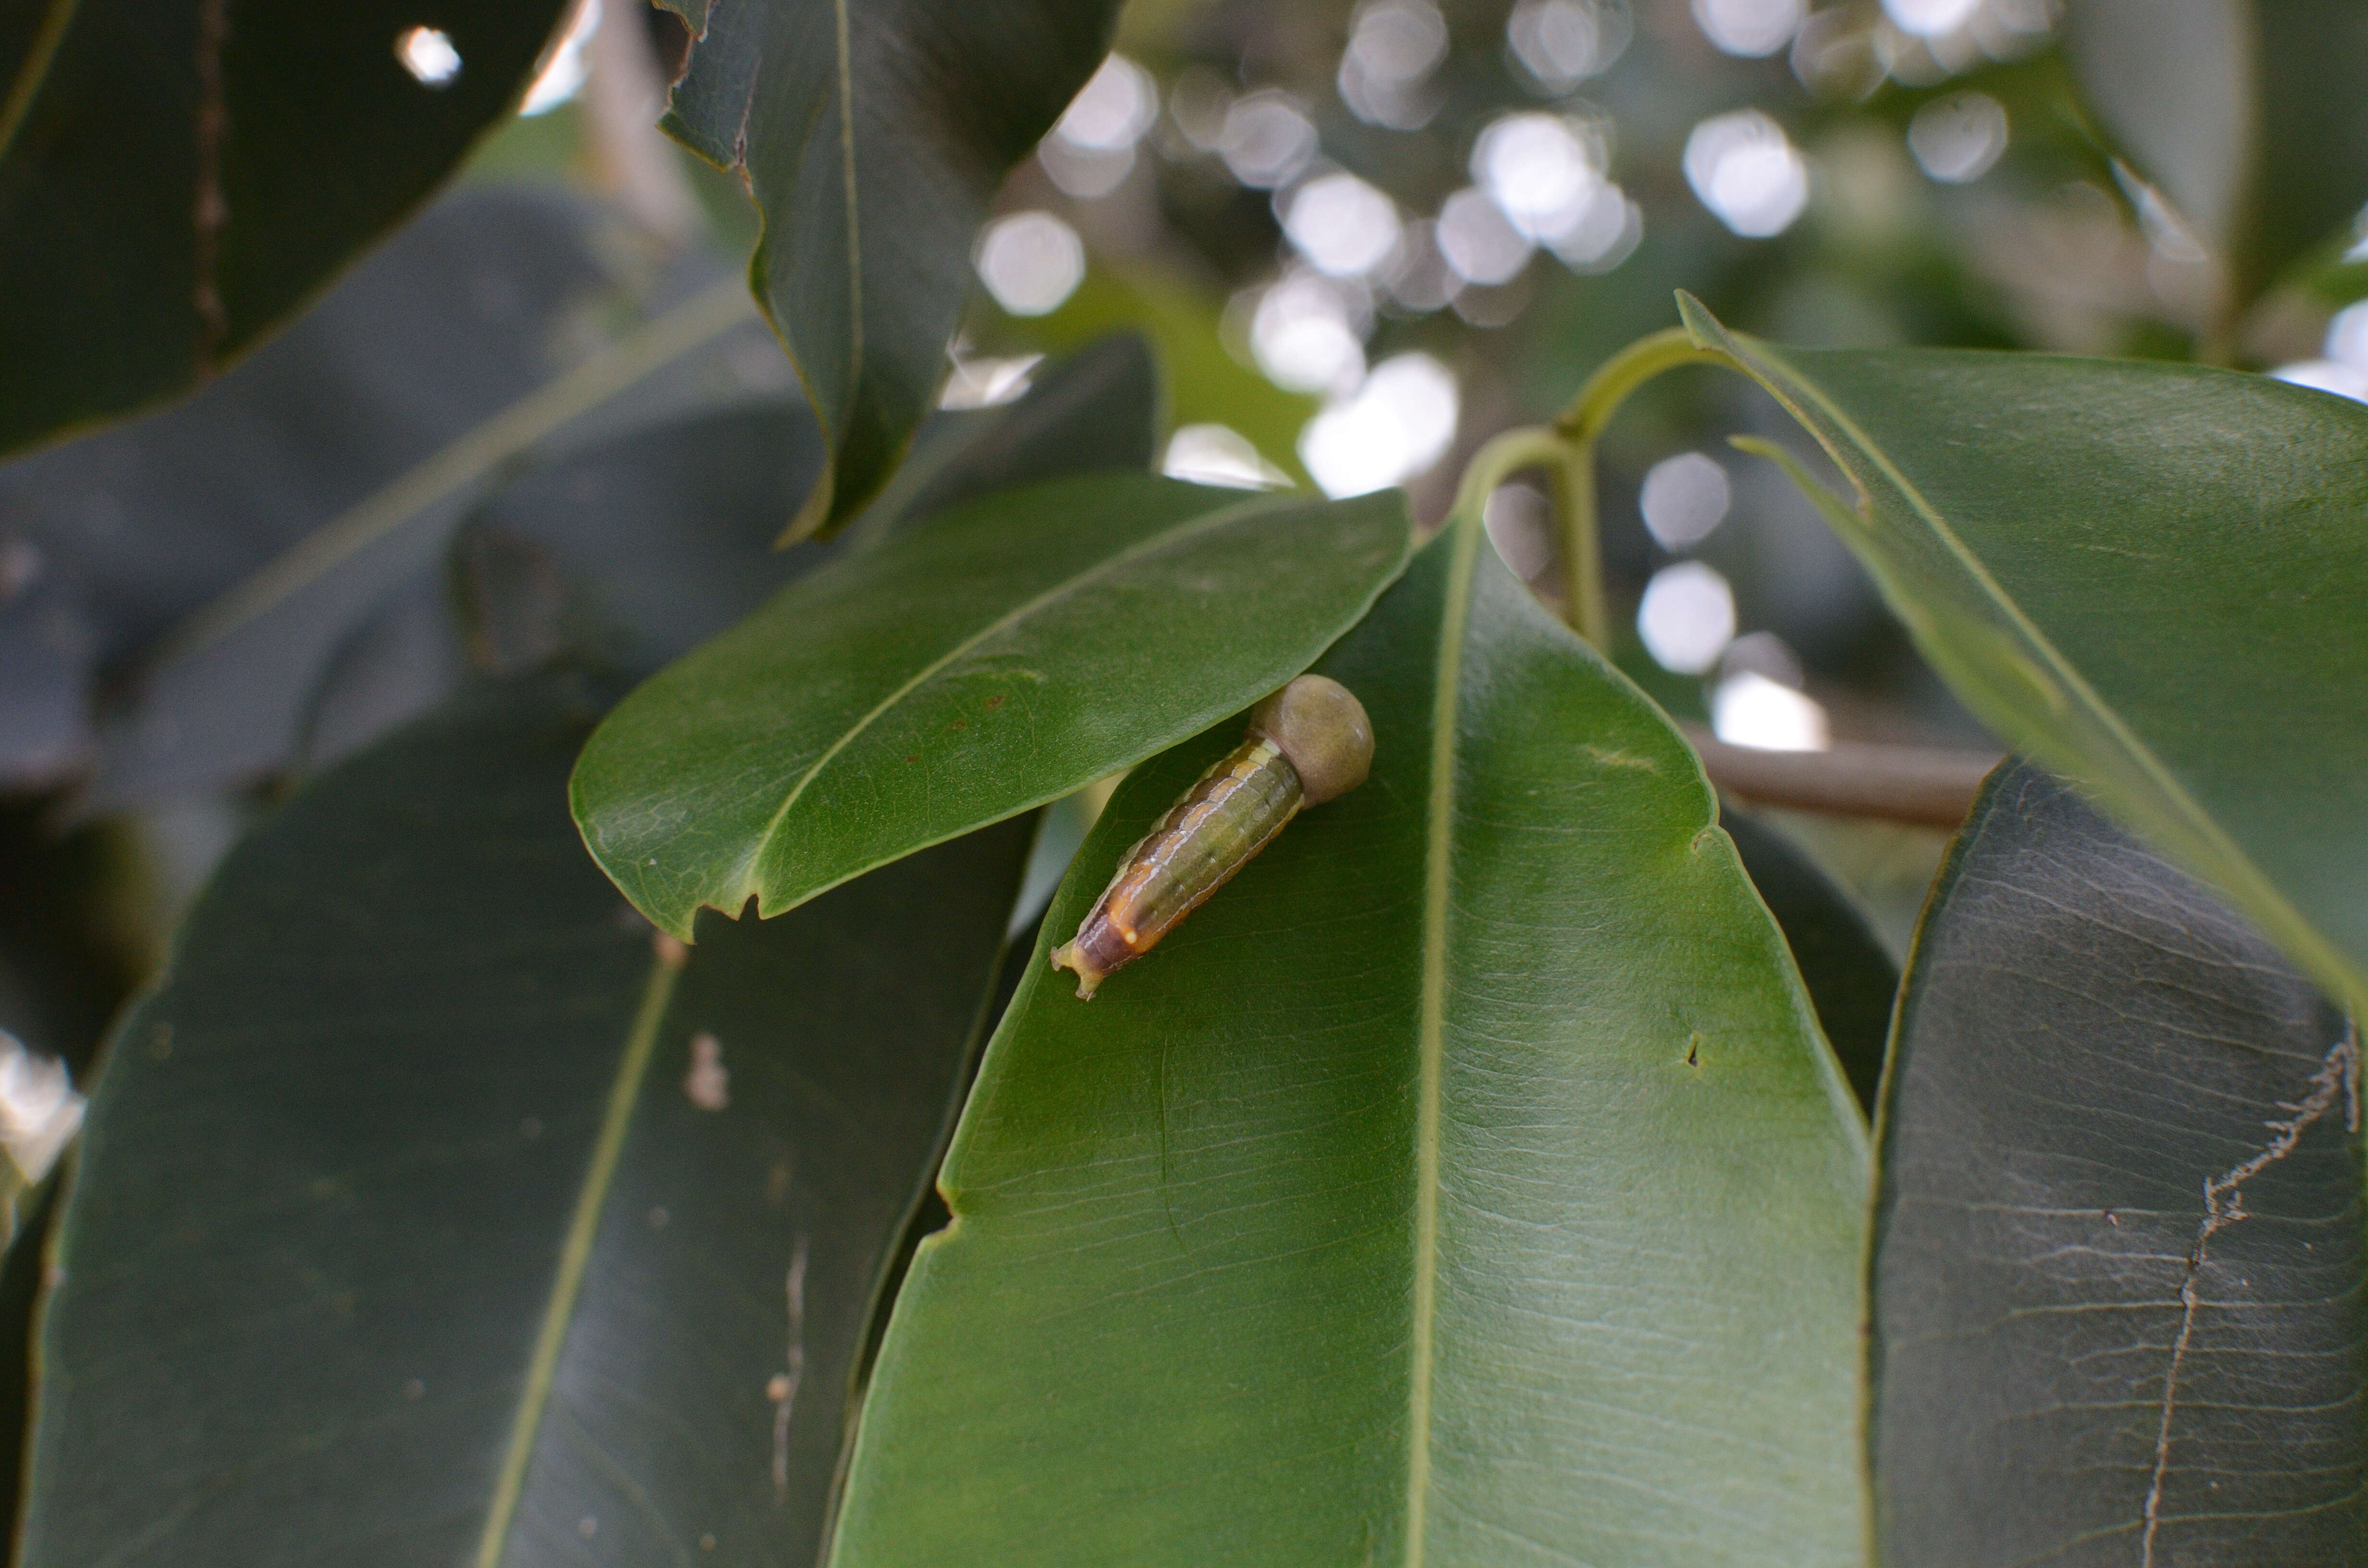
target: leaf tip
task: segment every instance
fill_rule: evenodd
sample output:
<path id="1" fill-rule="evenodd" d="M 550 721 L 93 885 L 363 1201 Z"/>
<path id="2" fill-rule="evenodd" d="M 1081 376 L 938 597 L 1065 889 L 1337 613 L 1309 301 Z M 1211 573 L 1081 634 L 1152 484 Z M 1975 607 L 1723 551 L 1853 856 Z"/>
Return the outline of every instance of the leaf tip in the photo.
<path id="1" fill-rule="evenodd" d="M 1681 321 L 1698 348 L 1732 351 L 1731 335 L 1701 301 L 1688 290 L 1680 289 L 1674 291 Z"/>
<path id="2" fill-rule="evenodd" d="M 831 523 L 837 466 L 835 460 L 826 464 L 792 519 L 774 542 L 774 550 L 785 550 L 812 539 L 825 537 Z"/>

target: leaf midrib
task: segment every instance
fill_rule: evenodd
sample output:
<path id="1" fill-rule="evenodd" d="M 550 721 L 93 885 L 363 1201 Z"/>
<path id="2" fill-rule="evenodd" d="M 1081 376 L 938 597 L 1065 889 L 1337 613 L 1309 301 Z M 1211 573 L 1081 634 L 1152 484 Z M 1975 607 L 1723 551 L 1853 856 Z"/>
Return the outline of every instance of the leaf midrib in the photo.
<path id="1" fill-rule="evenodd" d="M 2198 803 L 2147 745 L 2137 738 L 2028 617 L 1952 529 L 1938 510 L 1853 421 L 1827 399 L 1812 379 L 1788 368 L 1782 379 L 1740 349 L 1740 340 L 1689 299 L 1684 312 L 1697 334 L 1696 312 L 1716 330 L 1716 338 L 1742 371 L 1762 385 L 1827 451 L 1847 474 L 1850 466 L 1779 383 L 1780 379 L 1799 389 L 1800 395 L 1839 428 L 1875 468 L 2057 679 L 2164 798 L 2188 828 L 2234 871 L 2250 898 L 2258 900 L 2285 930 L 2288 937 L 2317 961 L 2308 965 L 2325 975 L 2346 977 L 2354 1004 L 2364 1001 L 2361 980 L 2271 881 L 2253 860 Z"/>
<path id="2" fill-rule="evenodd" d="M 440 500 L 444 500 L 572 420 L 606 402 L 664 366 L 755 316 L 742 283 L 735 279 L 713 286 L 646 323 L 612 347 L 526 395 L 439 449 L 290 548 L 247 580 L 194 614 L 160 649 L 154 662 L 161 665 L 188 656 L 262 615 Z"/>
<path id="3" fill-rule="evenodd" d="M 1303 495 L 1288 494 L 1259 496 L 1220 507 L 1124 548 L 1084 572 L 1063 580 L 957 642 L 921 666 L 854 722 L 803 771 L 757 835 L 741 869 L 734 906 L 761 894 L 760 869 L 790 812 L 816 778 L 872 724 L 953 664 L 1020 622 L 1120 569 L 1169 546 L 1247 517 L 1305 503 Z"/>
<path id="4" fill-rule="evenodd" d="M 5 157 L 46 81 L 51 67 L 78 9 L 79 0 L 53 0 L 4 100 L 0 100 L 0 157 Z"/>
<path id="5" fill-rule="evenodd" d="M 1475 514 L 1458 518 L 1435 668 L 1429 784 L 1426 824 L 1421 995 L 1417 1042 L 1418 1077 L 1416 1137 L 1417 1177 L 1413 1244 L 1413 1297 L 1410 1348 L 1406 1568 L 1420 1568 L 1425 1560 L 1435 1355 L 1436 1284 L 1449 882 L 1451 877 L 1461 662 L 1477 562 L 1479 528 Z"/>
<path id="6" fill-rule="evenodd" d="M 847 228 L 850 384 L 848 388 L 849 405 L 853 403 L 856 386 L 862 378 L 864 352 L 863 292 L 861 271 L 860 205 L 857 182 L 854 91 L 851 58 L 851 23 L 848 0 L 834 0 L 837 74 L 840 92 L 840 141 Z"/>
<path id="7" fill-rule="evenodd" d="M 687 953 L 661 945 L 629 1030 L 590 1160 L 564 1244 L 551 1294 L 535 1341 L 495 1492 L 473 1560 L 473 1568 L 498 1568 L 523 1493 L 525 1482 L 609 1194 L 677 981 L 687 961 Z"/>

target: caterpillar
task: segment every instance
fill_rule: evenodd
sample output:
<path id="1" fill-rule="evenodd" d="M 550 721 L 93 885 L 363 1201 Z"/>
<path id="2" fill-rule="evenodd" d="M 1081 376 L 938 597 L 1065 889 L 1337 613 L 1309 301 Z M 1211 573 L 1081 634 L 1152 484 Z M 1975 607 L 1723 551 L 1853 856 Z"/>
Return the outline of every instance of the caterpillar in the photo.
<path id="1" fill-rule="evenodd" d="M 1292 681 L 1254 708 L 1243 743 L 1202 775 L 1131 850 L 1071 939 L 1051 953 L 1052 966 L 1076 973 L 1078 997 L 1088 1000 L 1109 974 L 1149 951 L 1164 936 L 1240 870 L 1304 808 L 1323 803 L 1360 786 L 1368 777 L 1373 747 L 1372 726 L 1362 704 L 1347 688 L 1323 676 L 1305 675 Z"/>

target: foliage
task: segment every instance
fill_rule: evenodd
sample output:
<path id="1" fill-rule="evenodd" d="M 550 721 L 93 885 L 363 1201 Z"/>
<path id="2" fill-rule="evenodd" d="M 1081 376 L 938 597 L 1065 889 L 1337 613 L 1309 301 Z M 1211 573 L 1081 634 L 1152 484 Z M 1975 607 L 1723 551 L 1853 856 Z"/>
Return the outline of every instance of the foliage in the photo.
<path id="1" fill-rule="evenodd" d="M 57 443 L 0 469 L 0 1187 L 22 1230 L 0 1269 L 0 1418 L 23 1437 L 19 1562 L 1331 1563 L 2368 1563 L 2358 1013 L 2368 999 L 2368 647 L 2349 627 L 2368 590 L 2368 307 L 2356 308 L 2368 30 L 2332 3 L 1667 4 L 1011 0 L 626 5 L 496 0 L 466 17 L 67 0 L 0 19 L 0 447 Z M 1374 728 L 1372 778 L 1302 815 L 1090 1004 L 1047 963 L 1148 826 L 1240 739 L 1243 710 L 1310 667 L 1355 691 Z M 1793 747 L 1844 815 L 1813 831 L 1703 766 L 1738 744 Z M 1899 807 L 1905 741 L 1987 747 L 1944 806 Z M 1944 859 L 1850 812 L 1950 821 L 2005 748 Z M 456 190 L 401 222 L 489 131 Z"/>

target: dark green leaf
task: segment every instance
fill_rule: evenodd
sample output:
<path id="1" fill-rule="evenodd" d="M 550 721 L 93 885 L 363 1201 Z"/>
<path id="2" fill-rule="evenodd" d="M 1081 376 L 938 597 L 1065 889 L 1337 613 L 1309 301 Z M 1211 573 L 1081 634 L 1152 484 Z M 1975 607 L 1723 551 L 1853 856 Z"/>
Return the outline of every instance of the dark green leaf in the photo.
<path id="1" fill-rule="evenodd" d="M 1733 840 L 1751 881 L 1779 925 L 1814 1004 L 1820 1025 L 1861 1107 L 1872 1116 L 1880 1082 L 1899 971 L 1852 898 L 1777 831 L 1747 815 L 1723 810 L 1720 824 Z"/>
<path id="2" fill-rule="evenodd" d="M 874 543 L 903 524 L 994 493 L 1058 477 L 1112 470 L 1147 471 L 1155 460 L 1159 426 L 1160 378 L 1147 342 L 1131 331 L 1099 337 L 1052 368 L 1008 409 L 945 415 L 923 431 L 916 453 L 868 512 L 859 530 L 859 542 Z"/>
<path id="3" fill-rule="evenodd" d="M 0 32 L 0 451 L 152 403 L 198 385 L 245 353 L 429 195 L 483 131 L 512 107 L 564 6 L 562 0 L 516 0 L 471 6 L 417 0 L 20 0 Z M 438 28 L 461 59 L 457 74 L 432 85 L 404 69 L 397 42 L 418 27 Z"/>
<path id="4" fill-rule="evenodd" d="M 53 1225 L 58 1203 L 59 1182 L 53 1178 L 42 1188 L 37 1200 L 17 1215 L 22 1225 L 0 1264 L 0 1517 L 19 1517 L 33 1387 L 35 1327 L 42 1280 L 49 1263 L 44 1244 Z"/>
<path id="5" fill-rule="evenodd" d="M 2368 592 L 2360 519 L 2368 514 L 2368 406 L 2261 377 L 2186 365 L 1933 350 L 1816 351 L 1779 347 L 1730 333 L 1689 297 L 1680 301 L 1694 335 L 1761 381 L 1822 444 L 1858 491 L 1849 506 L 1795 472 L 1872 574 L 1935 668 L 1993 730 L 2058 771 L 2090 785 L 2123 821 L 2217 885 L 2322 985 L 2368 1001 L 2368 907 L 2358 869 L 2368 862 L 2368 725 L 2355 720 L 2368 679 L 2368 643 L 2351 625 Z"/>
<path id="6" fill-rule="evenodd" d="M 2356 1031 L 2237 916 L 2203 888 L 2106 823 L 2070 788 L 2026 766 L 1996 774 L 1945 868 L 1912 954 L 1884 1126 L 1874 1272 L 1873 1431 L 1882 1560 L 1894 1568 L 2171 1563 L 2214 1568 L 2368 1562 L 2361 1494 L 2368 1450 L 2362 1413 L 2368 1375 Z"/>
<path id="7" fill-rule="evenodd" d="M 1860 1552 L 1856 1332 L 1865 1137 L 1772 925 L 1751 894 L 1693 757 L 1655 709 L 1542 612 L 1486 548 L 1474 520 L 1435 545 L 1320 667 L 1362 697 L 1378 742 L 1370 781 L 1304 816 L 1156 949 L 1081 1003 L 1040 954 L 990 1049 L 941 1180 L 954 1220 L 919 1249 L 871 1386 L 833 1561 L 840 1568 L 973 1562 L 1034 1564 L 1856 1564 Z M 1156 760 L 1120 789 L 1052 907 L 1044 941 L 1065 940 L 1132 840 L 1240 733 L 1230 722 Z"/>
<path id="8" fill-rule="evenodd" d="M 2241 308 L 2299 258 L 2334 235 L 2368 202 L 2368 97 L 2359 86 L 2368 76 L 2368 10 L 2352 0 L 2074 0 L 2067 12 L 2067 48 L 2088 102 L 2143 176 L 2156 183 L 2230 269 L 2233 303 Z"/>
<path id="9" fill-rule="evenodd" d="M 483 691 L 324 777 L 233 855 L 185 928 L 165 985 L 123 1025 L 97 1095 L 46 1319 L 26 1564 L 130 1565 L 698 1562 L 810 1564 L 838 1460 L 847 1389 L 880 1277 L 927 1180 L 992 977 L 1028 835 L 1019 822 L 915 857 L 778 923 L 710 923 L 693 954 L 651 934 L 585 859 L 563 804 L 565 773 L 596 709 L 563 676 Z"/>
<path id="10" fill-rule="evenodd" d="M 797 521 L 800 533 L 828 530 L 849 519 L 886 483 L 950 369 L 947 349 L 969 288 L 973 238 L 1005 173 L 1036 145 L 1105 55 L 1115 0 L 746 0 L 714 7 L 700 0 L 667 0 L 697 34 L 686 75 L 675 86 L 665 128 L 717 166 L 742 171 L 766 225 L 750 267 L 754 291 L 796 364 L 825 432 L 835 460 Z"/>
<path id="11" fill-rule="evenodd" d="M 554 568 L 585 590 L 597 612 L 622 641 L 613 651 L 619 667 L 644 674 L 683 654 L 757 608 L 769 594 L 824 558 L 819 549 L 776 551 L 771 542 L 822 465 L 814 424 L 803 409 L 782 402 L 744 403 L 632 433 L 537 468 L 485 502 L 478 522 L 548 551 Z"/>
<path id="12" fill-rule="evenodd" d="M 1395 491 L 1338 504 L 1290 495 L 1250 496 L 1141 475 L 1107 474 L 1004 493 L 943 515 L 880 549 L 844 558 L 787 587 L 756 616 L 643 685 L 598 730 L 577 768 L 573 793 L 586 845 L 631 900 L 663 928 L 687 937 L 700 906 L 737 912 L 753 897 L 768 917 L 896 855 L 1049 801 L 1132 764 L 1283 684 L 1361 616 L 1404 563 L 1408 536 L 1403 499 Z"/>

